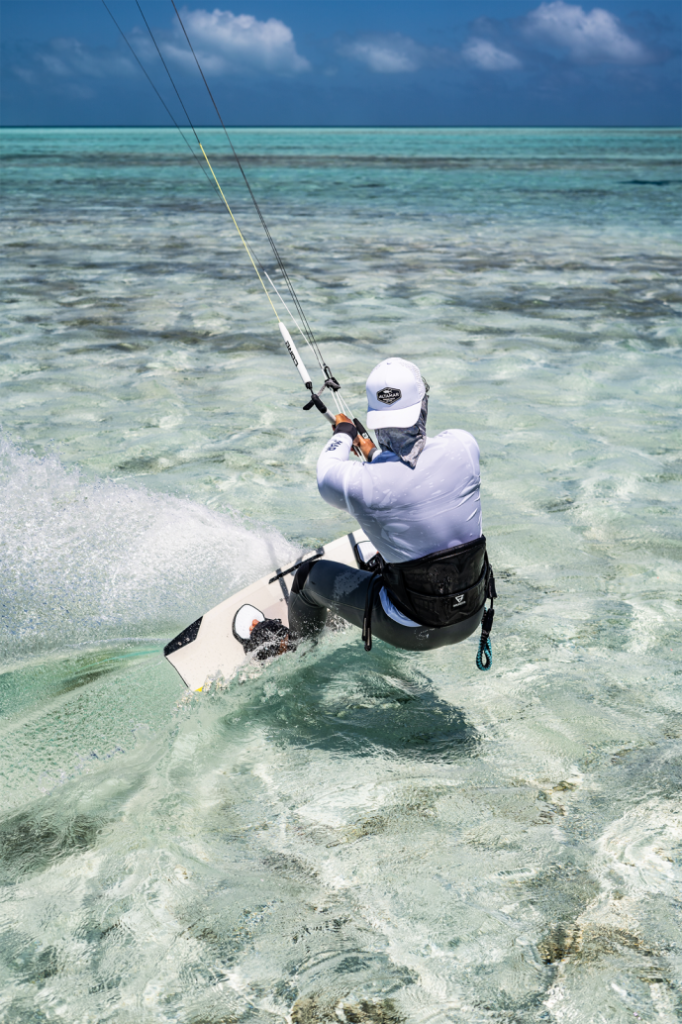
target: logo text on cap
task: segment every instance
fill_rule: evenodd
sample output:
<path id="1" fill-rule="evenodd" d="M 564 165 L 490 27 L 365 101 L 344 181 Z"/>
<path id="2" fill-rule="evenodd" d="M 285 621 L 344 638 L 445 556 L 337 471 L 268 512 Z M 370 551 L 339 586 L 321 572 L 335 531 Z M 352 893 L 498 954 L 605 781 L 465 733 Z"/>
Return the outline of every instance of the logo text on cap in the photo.
<path id="1" fill-rule="evenodd" d="M 402 393 L 400 389 L 389 387 L 385 387 L 377 392 L 376 396 L 379 401 L 385 404 L 390 405 L 396 402 L 402 397 Z"/>

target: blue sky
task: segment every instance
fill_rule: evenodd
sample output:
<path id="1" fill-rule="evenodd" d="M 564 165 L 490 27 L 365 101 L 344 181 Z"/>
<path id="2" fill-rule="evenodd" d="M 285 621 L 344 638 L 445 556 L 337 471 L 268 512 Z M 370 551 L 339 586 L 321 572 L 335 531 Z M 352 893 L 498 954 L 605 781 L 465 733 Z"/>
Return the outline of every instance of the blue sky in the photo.
<path id="1" fill-rule="evenodd" d="M 682 5 L 676 0 L 604 0 L 595 5 L 558 0 L 418 0 L 283 0 L 176 2 L 228 125 L 434 125 L 461 126 L 680 125 L 682 107 L 680 49 Z M 0 112 L 3 125 L 167 125 L 169 120 L 99 0 L 3 0 L 1 5 L 2 91 Z M 216 123 L 168 0 L 140 0 L 194 121 L 204 125 Z M 172 94 L 134 1 L 108 0 L 112 12 L 170 105 Z"/>

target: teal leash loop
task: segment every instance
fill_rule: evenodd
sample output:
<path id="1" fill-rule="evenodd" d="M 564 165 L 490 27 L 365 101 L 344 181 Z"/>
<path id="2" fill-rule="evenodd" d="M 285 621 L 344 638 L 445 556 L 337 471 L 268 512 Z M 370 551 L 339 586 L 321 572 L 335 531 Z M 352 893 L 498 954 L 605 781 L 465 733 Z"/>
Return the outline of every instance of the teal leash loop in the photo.
<path id="1" fill-rule="evenodd" d="M 492 665 L 492 652 L 490 639 L 490 635 L 494 614 L 494 610 L 492 606 L 484 612 L 482 623 L 482 629 L 476 661 L 477 668 L 481 671 L 488 671 Z"/>
<path id="2" fill-rule="evenodd" d="M 492 665 L 492 651 L 490 639 L 494 616 L 494 600 L 497 596 L 492 568 L 488 565 L 486 584 L 486 597 L 490 599 L 490 607 L 484 611 L 482 618 L 482 628 L 476 662 L 477 668 L 481 671 L 489 671 Z"/>

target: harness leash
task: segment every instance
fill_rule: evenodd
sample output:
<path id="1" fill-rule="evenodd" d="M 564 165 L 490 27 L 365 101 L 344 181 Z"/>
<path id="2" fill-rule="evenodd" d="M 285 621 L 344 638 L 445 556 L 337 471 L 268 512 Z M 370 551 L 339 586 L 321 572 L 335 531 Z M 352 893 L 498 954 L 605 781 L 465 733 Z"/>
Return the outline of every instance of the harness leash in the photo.
<path id="1" fill-rule="evenodd" d="M 484 611 L 482 622 L 482 628 L 476 660 L 476 666 L 481 671 L 487 671 L 491 668 L 493 659 L 490 638 L 494 616 L 494 600 L 497 596 L 495 584 L 494 575 L 491 568 L 490 573 L 486 586 L 486 597 L 490 599 L 490 607 Z"/>

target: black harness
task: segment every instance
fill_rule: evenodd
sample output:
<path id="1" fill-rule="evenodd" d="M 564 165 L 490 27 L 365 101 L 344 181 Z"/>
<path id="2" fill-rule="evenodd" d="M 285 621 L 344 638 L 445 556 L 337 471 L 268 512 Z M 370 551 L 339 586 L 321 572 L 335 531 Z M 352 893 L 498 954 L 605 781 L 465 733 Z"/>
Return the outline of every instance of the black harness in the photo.
<path id="1" fill-rule="evenodd" d="M 497 597 L 493 572 L 486 552 L 486 540 L 484 536 L 465 544 L 433 553 L 421 558 L 399 563 L 386 563 L 379 553 L 362 566 L 374 575 L 368 586 L 363 621 L 363 638 L 366 652 L 372 648 L 371 620 L 373 603 L 378 588 L 383 585 L 395 607 L 405 615 L 424 626 L 432 628 L 440 628 L 456 624 L 474 615 L 484 607 L 487 598 L 492 603 L 483 615 L 481 643 L 477 663 L 482 670 L 489 668 L 491 663 L 489 638 L 494 614 L 493 601 Z M 486 656 L 489 663 L 482 660 Z"/>

